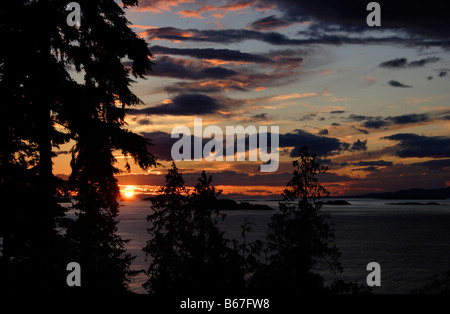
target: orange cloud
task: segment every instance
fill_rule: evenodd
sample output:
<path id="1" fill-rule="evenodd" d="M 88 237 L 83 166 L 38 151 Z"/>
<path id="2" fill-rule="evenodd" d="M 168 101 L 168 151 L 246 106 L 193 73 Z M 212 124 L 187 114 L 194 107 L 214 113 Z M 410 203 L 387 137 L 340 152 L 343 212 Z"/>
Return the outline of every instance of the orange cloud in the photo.
<path id="1" fill-rule="evenodd" d="M 133 7 L 131 11 L 147 12 L 162 13 L 163 11 L 170 12 L 172 11 L 172 7 L 178 7 L 180 4 L 185 3 L 193 3 L 196 1 L 194 0 L 142 0 L 140 1 L 139 2 L 139 7 Z"/>
<path id="2" fill-rule="evenodd" d="M 199 12 L 191 10 L 183 10 L 176 13 L 182 18 L 191 18 L 206 19 L 202 16 L 201 16 Z"/>
<path id="3" fill-rule="evenodd" d="M 213 16 L 214 17 L 218 19 L 222 19 L 225 15 L 225 13 L 216 13 L 212 14 Z"/>
<path id="4" fill-rule="evenodd" d="M 188 37 L 192 37 L 195 35 L 193 32 L 172 28 L 166 28 L 162 29 L 158 28 L 152 28 L 138 33 L 138 35 L 142 37 L 146 37 L 149 40 L 154 40 L 163 39 L 157 36 L 169 36 L 174 35 L 172 36 Z"/>
<path id="5" fill-rule="evenodd" d="M 297 99 L 310 97 L 319 96 L 315 93 L 302 93 L 304 94 L 292 93 L 294 94 L 290 94 L 275 96 L 270 98 L 269 101 L 282 101 L 292 99 Z"/>

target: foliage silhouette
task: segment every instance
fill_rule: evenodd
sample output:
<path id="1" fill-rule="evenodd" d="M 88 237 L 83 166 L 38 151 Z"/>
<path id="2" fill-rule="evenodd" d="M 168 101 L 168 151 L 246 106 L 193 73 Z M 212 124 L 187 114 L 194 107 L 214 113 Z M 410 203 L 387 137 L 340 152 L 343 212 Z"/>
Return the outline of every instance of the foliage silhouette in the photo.
<path id="1" fill-rule="evenodd" d="M 410 292 L 413 294 L 443 294 L 447 295 L 450 294 L 450 270 L 435 275 L 427 281 L 425 285 Z"/>
<path id="2" fill-rule="evenodd" d="M 142 78 L 145 72 L 151 69 L 150 53 L 145 42 L 132 31 L 122 9 L 112 0 L 92 1 L 80 0 L 82 27 L 72 27 L 66 24 L 66 1 L 58 0 L 52 1 L 46 0 L 28 1 L 6 1 L 0 8 L 0 33 L 7 44 L 0 47 L 0 90 L 3 94 L 1 123 L 2 141 L 0 194 L 22 200 L 1 212 L 0 234 L 4 241 L 3 248 L 6 253 L 0 260 L 0 275 L 7 280 L 0 283 L 5 290 L 9 284 L 23 290 L 39 281 L 42 285 L 40 291 L 63 291 L 67 288 L 65 282 L 65 265 L 71 261 L 79 261 L 86 278 L 78 292 L 125 292 L 127 280 L 131 274 L 129 268 L 131 257 L 125 253 L 124 242 L 116 233 L 119 189 L 114 175 L 118 173 L 113 152 L 117 151 L 133 158 L 142 169 L 156 166 L 156 159 L 148 150 L 150 143 L 142 137 L 125 129 L 125 118 L 127 107 L 141 102 L 130 89 L 131 77 Z M 52 175 L 52 148 L 73 141 L 71 185 L 78 198 L 77 208 L 79 215 L 75 221 L 64 220 L 64 212 L 53 199 L 61 183 Z M 123 0 L 123 7 L 137 5 L 137 1 Z M 83 79 L 74 78 L 72 68 L 84 75 Z M 127 67 L 121 62 L 126 59 L 130 61 L 131 66 Z M 31 201 L 23 200 L 24 193 Z M 131 170 L 127 161 L 126 168 Z"/>
<path id="3" fill-rule="evenodd" d="M 250 283 L 251 288 L 257 291 L 283 295 L 315 293 L 325 293 L 327 289 L 324 284 L 324 278 L 316 272 L 319 267 L 328 269 L 332 272 L 342 272 L 342 267 L 338 260 L 340 253 L 333 243 L 335 235 L 332 223 L 328 214 L 321 211 L 321 203 L 317 201 L 324 196 L 328 196 L 326 189 L 318 183 L 318 175 L 328 170 L 317 162 L 315 154 L 311 154 L 306 147 L 301 147 L 299 154 L 299 159 L 293 162 L 294 170 L 292 179 L 288 182 L 283 194 L 284 201 L 279 203 L 279 212 L 272 216 L 265 244 L 268 256 L 268 262 L 260 264 L 259 268 L 252 277 Z"/>
<path id="4" fill-rule="evenodd" d="M 225 217 L 216 210 L 212 210 L 220 192 L 210 185 L 212 180 L 203 172 L 191 195 L 184 185 L 184 181 L 174 162 L 166 177 L 166 186 L 162 187 L 159 194 L 152 199 L 152 212 L 147 219 L 152 226 L 148 229 L 151 237 L 144 250 L 152 259 L 148 270 L 149 280 L 143 285 L 151 294 L 174 295 L 185 295 L 189 296 L 198 295 L 222 296 L 232 292 L 244 290 L 244 279 L 240 256 L 223 236 L 223 232 L 218 230 L 217 221 Z"/>

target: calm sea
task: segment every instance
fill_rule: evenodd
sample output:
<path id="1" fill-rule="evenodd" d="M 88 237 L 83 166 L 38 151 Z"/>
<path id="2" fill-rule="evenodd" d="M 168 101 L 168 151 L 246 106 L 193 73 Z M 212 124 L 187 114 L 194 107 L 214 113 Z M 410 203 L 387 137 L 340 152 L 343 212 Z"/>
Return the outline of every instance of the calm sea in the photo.
<path id="1" fill-rule="evenodd" d="M 368 263 L 377 262 L 381 267 L 381 286 L 373 289 L 373 293 L 403 294 L 422 286 L 433 275 L 450 269 L 450 200 L 438 200 L 439 205 L 389 205 L 386 203 L 412 202 L 405 200 L 348 199 L 351 205 L 332 206 L 324 205 L 323 210 L 330 213 L 336 229 L 336 244 L 342 254 L 340 259 L 345 270 L 338 278 L 366 285 L 366 277 L 370 272 L 365 270 Z M 133 255 L 137 256 L 132 267 L 136 269 L 148 269 L 149 262 L 142 250 L 148 238 L 146 217 L 150 212 L 150 202 L 137 200 L 121 202 L 118 228 L 120 235 L 125 239 L 132 239 L 127 245 L 127 250 Z M 254 239 L 262 239 L 267 231 L 267 226 L 273 211 L 222 211 L 228 216 L 219 225 L 229 239 L 240 239 L 240 227 L 246 217 L 255 225 L 250 237 Z M 135 293 L 146 293 L 141 285 L 146 279 L 145 274 L 135 277 L 130 287 Z M 252 203 L 265 204 L 277 209 L 278 201 L 252 201 Z M 326 278 L 335 279 L 328 274 L 322 273 Z M 417 201 L 423 203 L 431 201 Z"/>

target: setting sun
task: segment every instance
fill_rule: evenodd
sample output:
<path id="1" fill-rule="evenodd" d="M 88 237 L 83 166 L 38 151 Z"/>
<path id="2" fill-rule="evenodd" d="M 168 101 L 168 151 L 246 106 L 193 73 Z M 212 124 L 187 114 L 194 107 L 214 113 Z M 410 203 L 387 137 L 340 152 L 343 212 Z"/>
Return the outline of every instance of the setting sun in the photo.
<path id="1" fill-rule="evenodd" d="M 128 198 L 130 198 L 134 196 L 134 193 L 132 191 L 128 191 L 124 193 L 124 196 Z"/>

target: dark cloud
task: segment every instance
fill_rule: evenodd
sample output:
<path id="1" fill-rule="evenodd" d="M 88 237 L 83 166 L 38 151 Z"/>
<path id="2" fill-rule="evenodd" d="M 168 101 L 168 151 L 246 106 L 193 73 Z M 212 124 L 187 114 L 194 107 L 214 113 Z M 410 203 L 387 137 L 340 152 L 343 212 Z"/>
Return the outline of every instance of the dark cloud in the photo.
<path id="1" fill-rule="evenodd" d="M 362 125 L 363 127 L 373 129 L 378 129 L 392 125 L 399 125 L 416 123 L 425 122 L 431 121 L 429 114 L 425 113 L 423 114 L 409 114 L 397 116 L 381 117 L 375 117 L 369 116 L 357 115 L 351 114 L 347 119 L 354 121 L 361 122 L 359 121 L 364 121 Z M 355 129 L 363 133 L 368 133 L 366 130 L 353 127 Z"/>
<path id="2" fill-rule="evenodd" d="M 304 115 L 304 116 L 298 119 L 298 121 L 309 121 L 314 119 L 317 115 L 318 114 L 312 113 L 310 114 Z"/>
<path id="3" fill-rule="evenodd" d="M 352 114 L 347 118 L 353 121 L 363 121 L 367 119 L 367 116 L 362 115 L 358 115 Z"/>
<path id="4" fill-rule="evenodd" d="M 268 120 L 267 113 L 260 113 L 262 114 L 257 114 L 252 116 L 251 119 L 251 121 L 266 121 Z"/>
<path id="5" fill-rule="evenodd" d="M 280 134 L 280 147 L 295 147 L 290 153 L 290 157 L 297 157 L 300 149 L 304 145 L 308 146 L 309 150 L 319 156 L 331 156 L 347 150 L 353 151 L 362 150 L 366 150 L 367 140 L 363 141 L 358 140 L 351 145 L 349 143 L 341 142 L 338 138 L 326 137 L 312 134 L 302 130 L 296 130 L 292 133 Z"/>
<path id="6" fill-rule="evenodd" d="M 438 170 L 442 172 L 450 172 L 450 159 L 440 159 L 436 160 L 431 160 L 423 162 L 414 163 L 411 165 L 418 166 L 423 166 L 433 170 Z"/>
<path id="7" fill-rule="evenodd" d="M 353 163 L 353 165 L 360 166 L 392 166 L 393 164 L 393 162 L 381 160 L 378 160 L 374 161 L 362 161 L 355 163 Z"/>
<path id="8" fill-rule="evenodd" d="M 274 45 L 297 45 L 304 44 L 306 40 L 291 39 L 282 34 L 274 32 L 261 32 L 253 30 L 239 29 L 204 30 L 192 29 L 184 30 L 172 27 L 165 27 L 163 28 L 157 28 L 144 31 L 143 34 L 150 40 L 159 39 L 163 39 L 175 41 L 185 41 L 208 42 L 222 43 L 227 44 L 239 42 L 246 40 L 259 40 Z"/>
<path id="9" fill-rule="evenodd" d="M 178 139 L 174 138 L 175 139 L 171 138 L 171 134 L 164 132 L 158 131 L 153 132 L 142 132 L 141 135 L 150 140 L 153 145 L 152 145 L 150 149 L 153 154 L 157 156 L 159 160 L 172 160 L 171 153 L 171 149 L 173 145 Z"/>
<path id="10" fill-rule="evenodd" d="M 352 169 L 352 171 L 359 171 L 372 172 L 379 171 L 379 169 L 377 167 L 373 166 L 366 166 L 368 167 L 358 168 Z"/>
<path id="11" fill-rule="evenodd" d="M 70 151 L 68 151 L 62 150 L 64 151 L 58 151 L 54 153 L 57 155 L 65 155 L 70 154 Z"/>
<path id="12" fill-rule="evenodd" d="M 426 122 L 430 120 L 430 119 L 429 115 L 425 113 L 426 114 L 410 114 L 398 116 L 390 117 L 387 118 L 388 122 L 389 121 L 393 124 L 406 124 L 422 122 Z"/>
<path id="13" fill-rule="evenodd" d="M 389 126 L 390 124 L 389 122 L 377 117 L 375 118 L 369 117 L 362 125 L 363 127 L 373 129 L 380 129 L 380 128 Z"/>
<path id="14" fill-rule="evenodd" d="M 363 151 L 367 150 L 367 140 L 361 141 L 358 139 L 357 141 L 353 143 L 350 149 L 350 150 L 355 151 Z"/>
<path id="15" fill-rule="evenodd" d="M 440 71 L 439 73 L 439 77 L 443 77 L 447 75 L 447 72 L 445 71 Z"/>
<path id="16" fill-rule="evenodd" d="M 146 75 L 153 76 L 158 76 L 175 78 L 182 79 L 200 80 L 201 79 L 223 79 L 238 74 L 238 72 L 221 67 L 206 67 L 200 64 L 196 64 L 183 59 L 174 59 L 167 56 L 163 56 L 155 60 L 154 59 L 153 71 L 148 71 Z"/>
<path id="17" fill-rule="evenodd" d="M 187 91 L 191 93 L 218 93 L 229 90 L 240 91 L 248 91 L 248 88 L 244 87 L 242 83 L 237 79 L 225 79 L 209 81 L 211 80 L 199 80 L 188 82 L 185 81 L 181 82 L 176 82 L 170 85 L 164 86 L 163 90 L 171 94 L 176 93 L 183 93 Z"/>
<path id="18" fill-rule="evenodd" d="M 281 19 L 275 16 L 276 15 L 272 15 L 267 17 L 266 17 L 255 21 L 248 26 L 248 29 L 255 30 L 273 30 L 285 27 L 292 25 L 292 22 L 288 21 L 285 19 Z"/>
<path id="19" fill-rule="evenodd" d="M 148 125 L 152 124 L 152 121 L 148 119 L 139 119 L 141 120 L 137 120 L 137 123 L 140 125 Z"/>
<path id="20" fill-rule="evenodd" d="M 408 66 L 411 67 L 421 67 L 429 63 L 433 63 L 439 61 L 440 59 L 441 58 L 433 57 L 428 57 L 428 58 L 415 61 L 410 62 Z"/>
<path id="21" fill-rule="evenodd" d="M 181 94 L 172 99 L 170 103 L 164 103 L 157 106 L 138 110 L 139 109 L 135 109 L 130 112 L 131 115 L 154 115 L 158 114 L 167 115 L 177 115 L 181 116 L 186 115 L 198 115 L 213 114 L 224 107 L 224 105 L 220 103 L 215 99 L 206 95 L 198 94 Z"/>
<path id="22" fill-rule="evenodd" d="M 292 133 L 280 134 L 280 147 L 294 147 L 290 154 L 291 157 L 297 157 L 300 149 L 302 146 L 306 145 L 312 153 L 314 153 L 320 156 L 325 156 L 334 154 L 342 150 L 342 143 L 338 139 L 334 138 L 318 136 L 301 130 L 296 130 Z"/>
<path id="23" fill-rule="evenodd" d="M 407 63 L 407 59 L 405 58 L 398 58 L 396 59 L 390 60 L 382 63 L 378 66 L 380 67 L 389 68 L 401 68 L 406 67 Z"/>
<path id="24" fill-rule="evenodd" d="M 439 158 L 450 157 L 450 138 L 444 137 L 431 137 L 425 136 L 409 133 L 401 133 L 381 138 L 393 141 L 397 141 L 399 142 L 396 146 L 396 155 L 403 158 L 412 157 L 428 157 Z"/>
<path id="25" fill-rule="evenodd" d="M 394 80 L 392 80 L 388 82 L 389 85 L 393 87 L 405 88 L 409 88 L 413 86 L 406 85 Z"/>
<path id="26" fill-rule="evenodd" d="M 366 129 L 357 128 L 352 126 L 352 128 L 364 134 L 369 134 L 369 131 L 365 130 Z"/>
<path id="27" fill-rule="evenodd" d="M 381 7 L 381 21 L 383 30 L 395 30 L 400 32 L 404 32 L 427 39 L 435 38 L 440 39 L 449 39 L 448 29 L 450 29 L 450 3 L 446 1 L 432 0 L 426 3 L 421 1 L 401 0 L 396 1 L 384 1 L 380 3 Z M 368 2 L 357 0 L 343 0 L 339 1 L 331 0 L 319 0 L 315 1 L 305 0 L 259 0 L 265 3 L 273 3 L 283 11 L 287 20 L 306 21 L 314 21 L 322 27 L 333 27 L 338 30 L 345 31 L 355 31 L 360 32 L 365 30 L 374 29 L 367 26 L 366 21 L 367 14 L 370 13 L 366 9 Z"/>
<path id="28" fill-rule="evenodd" d="M 341 45 L 344 44 L 380 44 L 390 42 L 399 44 L 401 43 L 411 45 L 423 45 L 422 41 L 416 42 L 400 36 L 378 37 L 351 37 L 343 35 L 322 35 L 299 39 L 291 38 L 283 34 L 275 32 L 263 32 L 245 29 L 231 29 L 209 30 L 187 29 L 185 30 L 172 27 L 165 27 L 161 28 L 154 28 L 139 33 L 149 40 L 156 40 L 163 39 L 171 41 L 176 41 L 211 42 L 224 44 L 228 44 L 240 42 L 247 40 L 258 40 L 269 44 L 278 46 L 283 45 L 289 45 L 298 46 L 316 44 Z M 442 41 L 427 41 L 427 46 L 439 46 L 443 45 Z"/>
<path id="29" fill-rule="evenodd" d="M 335 126 L 340 126 L 340 124 L 338 123 L 333 123 L 330 125 Z"/>
<path id="30" fill-rule="evenodd" d="M 261 56 L 254 54 L 244 53 L 237 50 L 224 49 L 204 48 L 171 48 L 160 46 L 151 46 L 150 49 L 153 54 L 161 54 L 178 55 L 182 55 L 200 59 L 216 59 L 226 61 L 242 62 L 265 63 L 274 63 L 271 59 Z"/>
<path id="31" fill-rule="evenodd" d="M 399 58 L 387 61 L 380 64 L 379 67 L 395 69 L 402 68 L 407 68 L 422 67 L 427 64 L 436 62 L 440 60 L 440 58 L 434 57 L 429 57 L 424 59 L 408 62 L 409 61 L 405 58 Z"/>
<path id="32" fill-rule="evenodd" d="M 318 134 L 321 135 L 328 135 L 329 133 L 330 132 L 326 129 L 320 129 Z"/>
<path id="33" fill-rule="evenodd" d="M 334 111 L 329 112 L 332 114 L 341 114 L 346 113 L 346 111 L 340 110 L 336 110 Z"/>

